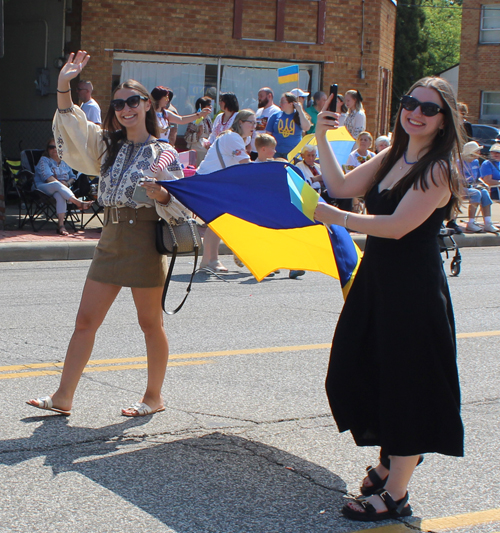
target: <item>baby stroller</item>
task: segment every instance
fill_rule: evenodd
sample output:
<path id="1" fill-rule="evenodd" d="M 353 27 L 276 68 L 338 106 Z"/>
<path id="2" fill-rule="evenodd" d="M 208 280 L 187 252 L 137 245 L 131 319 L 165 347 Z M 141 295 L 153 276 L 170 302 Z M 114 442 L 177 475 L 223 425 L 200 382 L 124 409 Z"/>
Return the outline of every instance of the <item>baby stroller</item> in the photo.
<path id="1" fill-rule="evenodd" d="M 459 251 L 459 248 L 453 236 L 455 232 L 452 228 L 446 228 L 443 224 L 438 235 L 438 241 L 440 249 L 441 254 L 446 253 L 446 259 L 450 257 L 449 253 L 455 251 L 455 253 L 450 265 L 451 272 L 452 276 L 457 276 L 460 274 L 462 257 Z M 444 264 L 444 258 L 443 261 Z"/>

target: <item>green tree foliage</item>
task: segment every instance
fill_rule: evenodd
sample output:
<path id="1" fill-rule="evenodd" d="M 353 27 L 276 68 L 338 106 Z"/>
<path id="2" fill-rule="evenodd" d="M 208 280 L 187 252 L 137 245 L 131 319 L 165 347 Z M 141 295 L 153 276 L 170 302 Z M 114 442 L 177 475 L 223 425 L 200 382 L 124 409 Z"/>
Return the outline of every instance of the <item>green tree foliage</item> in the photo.
<path id="1" fill-rule="evenodd" d="M 393 84 L 393 98 L 392 107 L 394 116 L 398 108 L 399 99 L 415 81 L 424 76 L 425 68 L 428 62 L 428 39 L 423 30 L 426 18 L 425 13 L 421 6 L 423 0 L 403 0 L 398 3 L 396 25 L 395 50 Z"/>
<path id="2" fill-rule="evenodd" d="M 423 0 L 422 5 L 426 18 L 423 31 L 428 43 L 429 56 L 427 64 L 424 70 L 424 75 L 435 75 L 458 64 L 460 59 L 461 19 L 462 16 L 461 1 L 453 2 L 449 0 Z"/>
<path id="3" fill-rule="evenodd" d="M 400 96 L 406 92 L 415 81 L 425 76 L 437 74 L 457 64 L 460 58 L 460 44 L 462 5 L 462 0 L 399 0 L 397 10 L 392 110 L 394 117 L 398 108 Z"/>

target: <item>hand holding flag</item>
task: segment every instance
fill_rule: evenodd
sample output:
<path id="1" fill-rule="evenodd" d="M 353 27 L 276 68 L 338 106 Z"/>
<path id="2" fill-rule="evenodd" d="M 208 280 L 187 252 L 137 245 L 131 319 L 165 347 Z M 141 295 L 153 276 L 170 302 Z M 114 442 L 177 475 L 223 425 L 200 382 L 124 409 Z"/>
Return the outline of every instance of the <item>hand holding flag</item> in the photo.
<path id="1" fill-rule="evenodd" d="M 320 196 L 310 195 L 309 187 L 300 177 L 298 169 L 285 163 L 269 162 L 259 164 L 237 165 L 205 175 L 196 175 L 179 180 L 158 182 L 194 213 L 205 221 L 212 230 L 224 241 L 249 269 L 259 282 L 276 269 L 299 269 L 322 272 L 340 280 L 343 292 L 346 297 L 357 269 L 361 254 L 345 228 L 338 226 L 327 227 L 313 220 L 314 211 Z"/>

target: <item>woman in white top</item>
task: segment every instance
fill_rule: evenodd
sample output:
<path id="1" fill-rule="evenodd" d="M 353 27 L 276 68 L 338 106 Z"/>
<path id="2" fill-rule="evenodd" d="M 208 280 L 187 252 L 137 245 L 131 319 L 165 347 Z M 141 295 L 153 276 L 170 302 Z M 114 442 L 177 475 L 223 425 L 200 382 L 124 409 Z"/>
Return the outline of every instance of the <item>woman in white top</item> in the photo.
<path id="1" fill-rule="evenodd" d="M 222 132 L 230 129 L 239 110 L 239 105 L 238 100 L 235 94 L 231 92 L 221 93 L 219 100 L 219 105 L 222 112 L 215 118 L 213 126 L 212 132 L 206 144 L 207 149 L 213 144 L 215 140 Z"/>
<path id="2" fill-rule="evenodd" d="M 212 112 L 212 108 L 209 106 L 193 114 L 181 116 L 167 109 L 169 89 L 162 86 L 157 86 L 150 92 L 153 99 L 153 103 L 158 121 L 158 125 L 161 132 L 159 139 L 169 142 L 169 133 L 170 123 L 182 125 L 187 124 L 201 117 L 204 118 Z"/>
<path id="3" fill-rule="evenodd" d="M 359 91 L 355 90 L 349 90 L 345 93 L 344 102 L 348 110 L 348 112 L 344 122 L 344 125 L 355 140 L 358 136 L 358 135 L 366 129 L 366 117 L 362 102 L 362 97 Z"/>
<path id="4" fill-rule="evenodd" d="M 78 76 L 91 56 L 80 50 L 76 55 L 72 53 L 59 73 L 57 92 L 58 109 L 54 118 L 54 135 L 60 156 L 72 167 L 88 175 L 99 175 L 98 201 L 104 208 L 104 225 L 85 284 L 73 334 L 67 352 L 59 387 L 53 395 L 29 400 L 28 405 L 66 415 L 70 415 L 75 391 L 93 348 L 96 333 L 122 287 L 131 287 L 139 323 L 145 337 L 147 356 L 148 379 L 146 390 L 141 400 L 121 412 L 125 416 L 143 416 L 165 410 L 161 392 L 168 359 L 168 343 L 163 324 L 161 301 L 166 272 L 166 258 L 157 252 L 155 246 L 155 226 L 160 217 L 167 220 L 183 218 L 189 216 L 184 207 L 154 180 L 145 184 L 146 198 L 137 201 L 134 190 L 141 176 L 155 176 L 160 179 L 176 179 L 167 168 L 156 170 L 160 155 L 167 165 L 179 158 L 171 145 L 158 140 L 158 127 L 150 96 L 145 88 L 134 80 L 128 80 L 118 86 L 113 95 L 103 127 L 88 121 L 83 111 L 72 103 L 70 81 Z"/>
<path id="5" fill-rule="evenodd" d="M 246 151 L 246 147 L 250 140 L 256 125 L 256 119 L 254 111 L 245 109 L 235 115 L 231 129 L 225 131 L 217 138 L 208 151 L 206 156 L 200 165 L 197 171 L 198 174 L 206 174 L 214 172 L 233 165 L 250 163 L 250 157 Z M 227 272 L 227 268 L 218 260 L 218 251 L 220 242 L 220 238 L 208 227 L 204 235 L 203 246 L 203 256 L 200 268 L 207 268 L 216 272 Z"/>

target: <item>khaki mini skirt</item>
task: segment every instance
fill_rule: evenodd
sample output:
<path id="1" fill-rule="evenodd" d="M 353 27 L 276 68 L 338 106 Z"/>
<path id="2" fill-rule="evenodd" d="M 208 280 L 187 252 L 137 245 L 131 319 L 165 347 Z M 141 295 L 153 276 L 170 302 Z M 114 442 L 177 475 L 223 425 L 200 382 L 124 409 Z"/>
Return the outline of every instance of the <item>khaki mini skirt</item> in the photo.
<path id="1" fill-rule="evenodd" d="M 135 209 L 127 207 L 119 208 L 106 208 L 104 212 L 104 222 L 101 237 L 95 251 L 87 277 L 94 281 L 126 287 L 143 288 L 159 287 L 164 285 L 167 272 L 167 260 L 165 256 L 158 253 L 155 244 L 155 228 L 159 217 L 154 208 L 145 208 Z"/>

